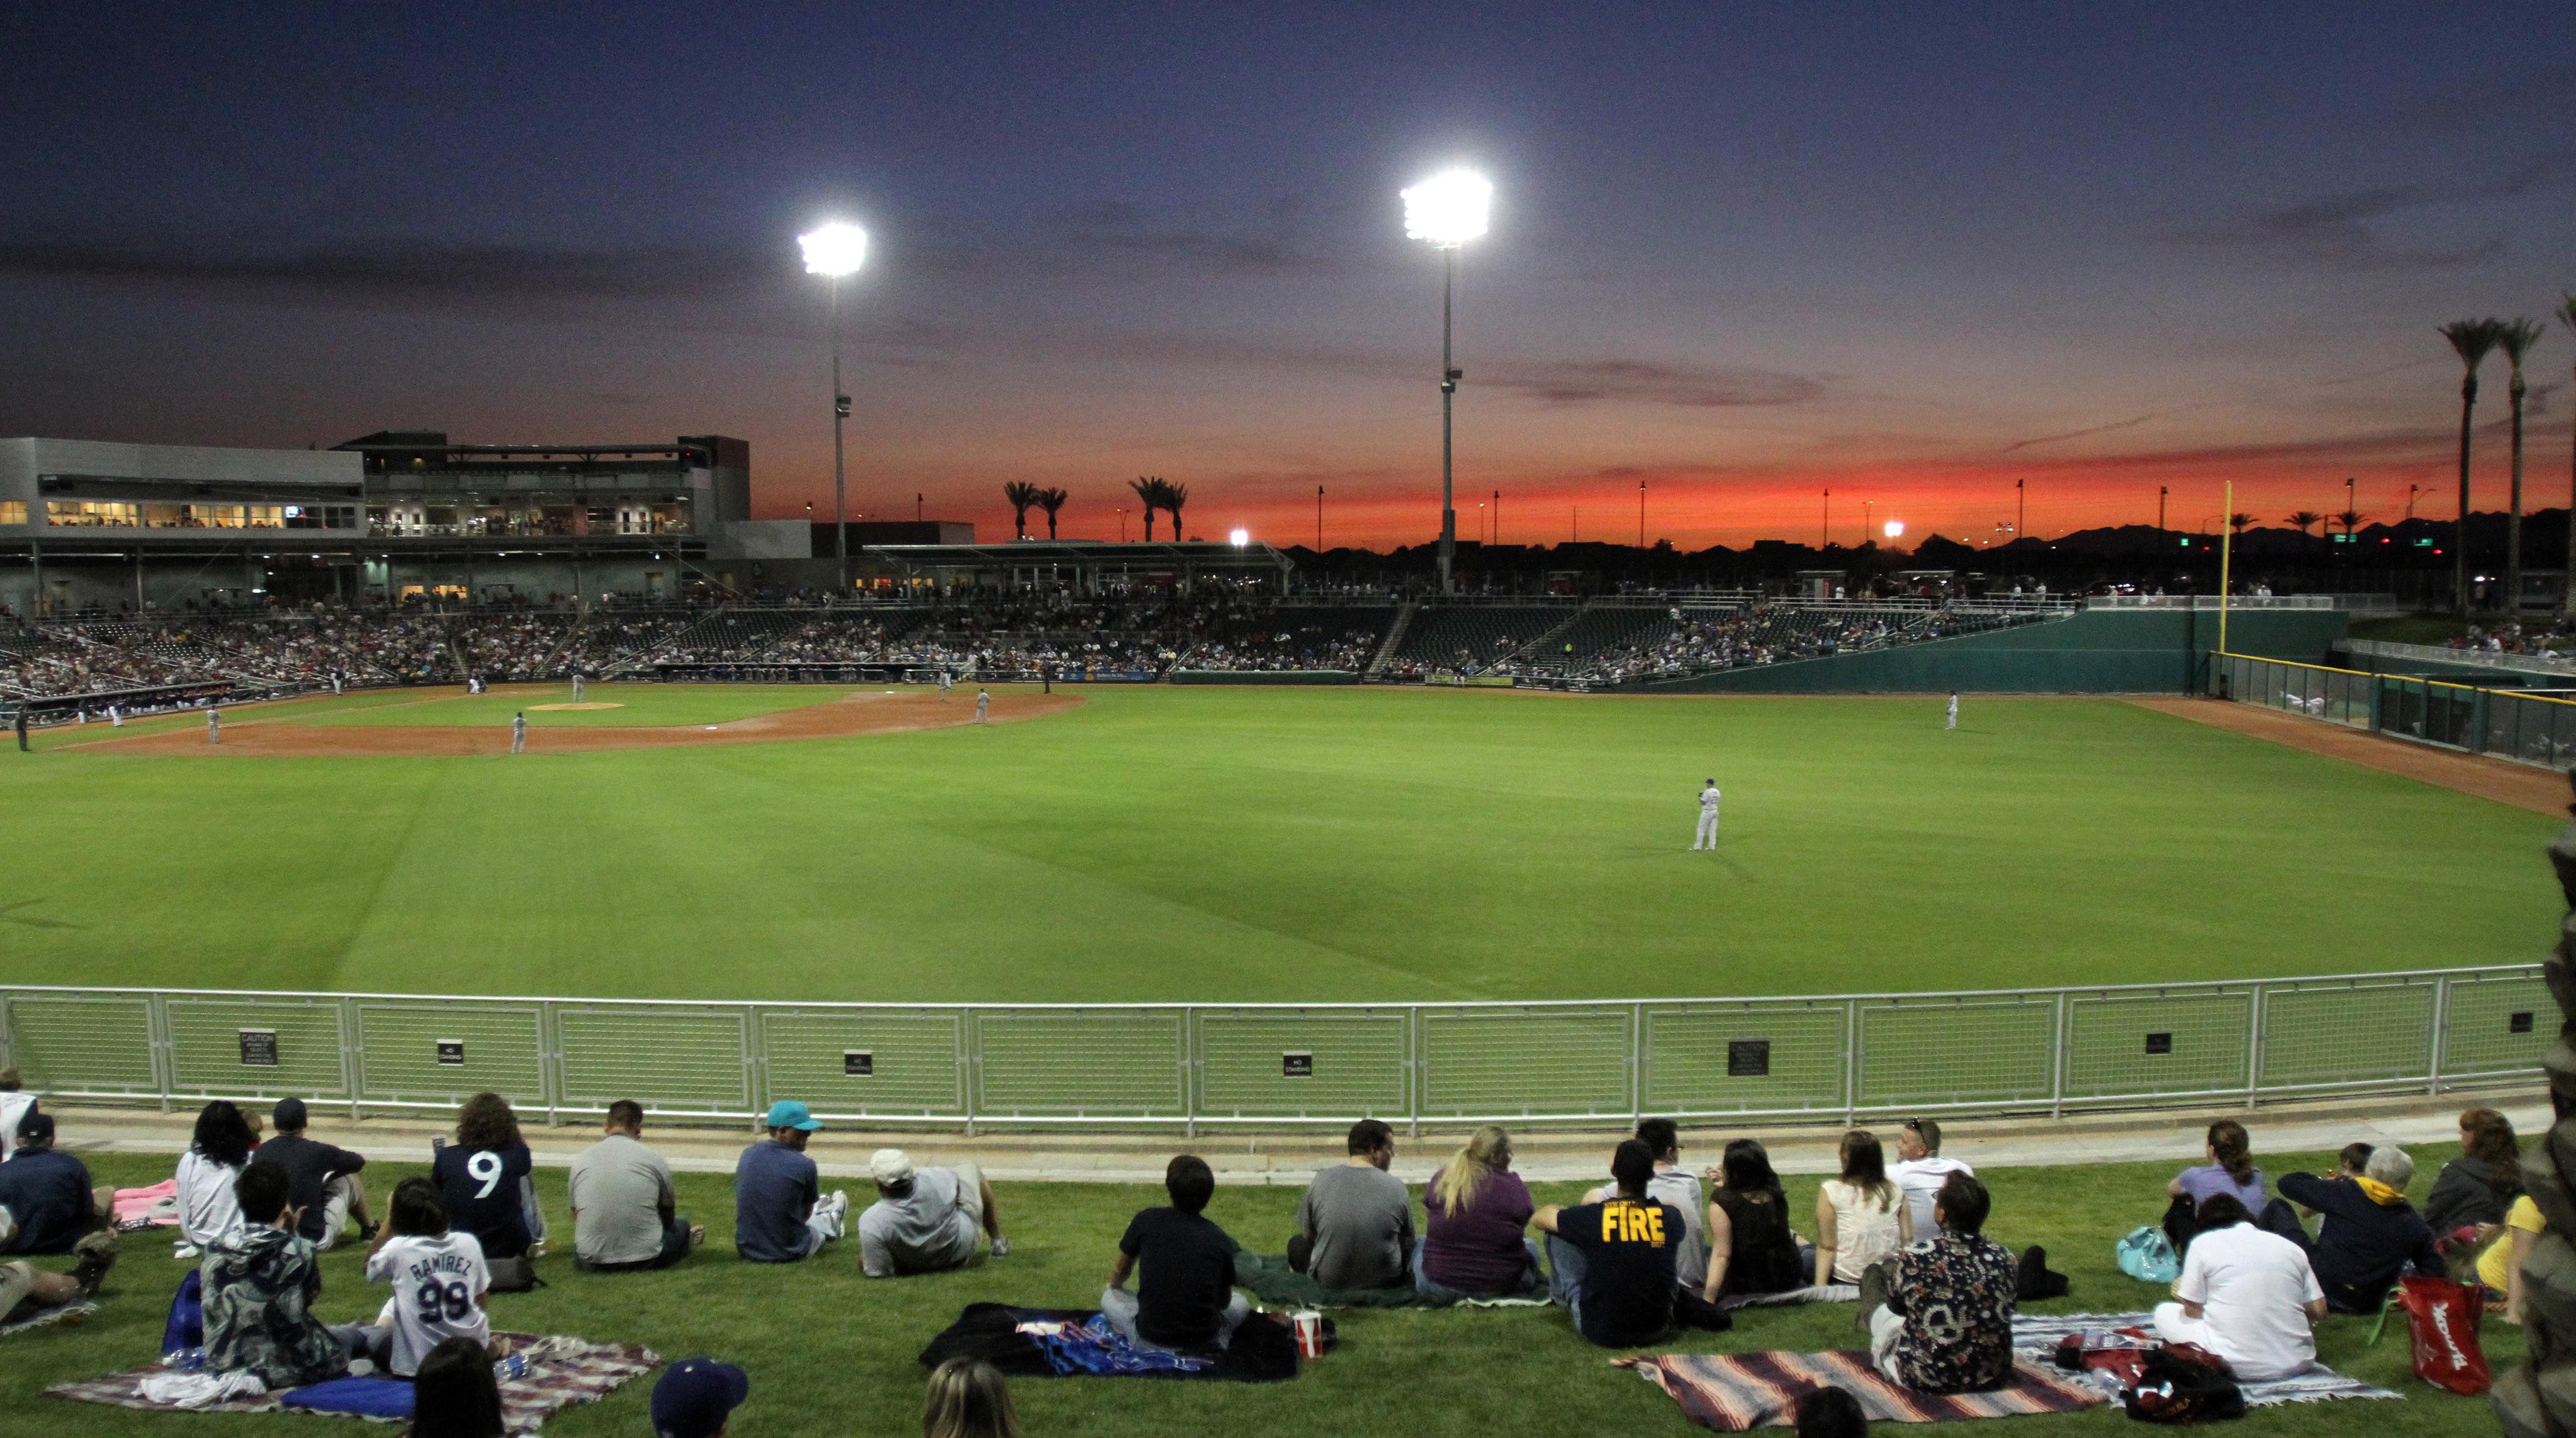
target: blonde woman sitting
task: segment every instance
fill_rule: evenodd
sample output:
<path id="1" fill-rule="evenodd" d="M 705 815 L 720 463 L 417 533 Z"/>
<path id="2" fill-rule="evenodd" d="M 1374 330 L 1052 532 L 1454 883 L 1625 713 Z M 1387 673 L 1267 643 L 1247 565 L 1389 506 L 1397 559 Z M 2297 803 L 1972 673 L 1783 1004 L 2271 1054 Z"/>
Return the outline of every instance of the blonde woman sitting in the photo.
<path id="1" fill-rule="evenodd" d="M 1476 1130 L 1425 1189 L 1426 1228 L 1414 1254 L 1415 1287 L 1421 1297 L 1436 1301 L 1533 1295 L 1544 1287 L 1539 1247 L 1525 1235 L 1535 1207 L 1524 1181 L 1511 1171 L 1512 1145 L 1506 1130 L 1489 1124 Z"/>

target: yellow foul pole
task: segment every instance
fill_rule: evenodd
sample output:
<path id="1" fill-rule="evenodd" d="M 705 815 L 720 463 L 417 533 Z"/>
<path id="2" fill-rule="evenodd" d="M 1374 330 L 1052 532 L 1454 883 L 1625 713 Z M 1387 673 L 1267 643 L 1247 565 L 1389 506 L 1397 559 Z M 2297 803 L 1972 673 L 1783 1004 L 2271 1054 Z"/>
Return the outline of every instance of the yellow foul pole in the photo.
<path id="1" fill-rule="evenodd" d="M 2227 530 L 2222 542 L 2222 561 L 2218 653 L 2223 656 L 2228 653 L 2227 640 L 2228 609 L 2230 586 L 2230 570 L 2232 558 L 2232 536 L 2234 531 L 2232 501 L 2232 480 L 2224 485 L 2223 517 L 2227 522 Z"/>

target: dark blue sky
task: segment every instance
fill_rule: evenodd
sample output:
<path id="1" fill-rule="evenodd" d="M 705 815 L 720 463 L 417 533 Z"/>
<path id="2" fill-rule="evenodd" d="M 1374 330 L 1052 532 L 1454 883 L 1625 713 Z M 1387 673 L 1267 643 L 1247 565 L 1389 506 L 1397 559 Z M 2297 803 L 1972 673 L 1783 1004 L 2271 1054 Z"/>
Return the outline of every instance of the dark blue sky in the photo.
<path id="1" fill-rule="evenodd" d="M 761 7 L 747 18 L 696 7 L 61 7 L 0 7 L 12 83 L 0 96 L 0 433 L 295 445 L 410 425 L 486 441 L 634 440 L 716 430 L 752 439 L 765 511 L 785 515 L 830 490 L 820 285 L 798 270 L 793 235 L 833 215 L 867 225 L 876 248 L 845 296 L 854 394 L 853 504 L 871 513 L 932 508 L 1006 526 L 997 486 L 1024 477 L 1073 489 L 1069 533 L 1112 534 L 1122 480 L 1154 471 L 1193 485 L 1192 528 L 1310 539 L 1313 487 L 1331 490 L 1334 542 L 1416 540 L 1437 526 L 1437 262 L 1401 235 L 1395 190 L 1447 162 L 1475 163 L 1498 187 L 1493 233 L 1463 257 L 1459 488 L 1504 491 L 1503 539 L 1561 539 L 1588 505 L 1594 537 L 1634 537 L 1636 482 L 1650 483 L 1650 531 L 1689 544 L 1813 530 L 1819 490 L 1955 535 L 1988 532 L 2028 475 L 2035 531 L 2152 518 L 2156 486 L 2171 485 L 2176 526 L 2198 525 L 2234 477 L 2259 511 L 2339 508 L 2347 474 L 2377 518 L 2401 512 L 2407 483 L 2446 484 L 2458 375 L 2433 326 L 2468 314 L 2544 314 L 2576 280 L 2576 26 L 2562 6 L 1399 7 Z M 2571 336 L 2556 330 L 2534 355 L 2536 502 L 2565 502 Z M 2502 502 L 2502 442 L 2481 440 L 2481 503 Z M 2482 419 L 2501 420 L 2505 371 L 2491 365 Z"/>

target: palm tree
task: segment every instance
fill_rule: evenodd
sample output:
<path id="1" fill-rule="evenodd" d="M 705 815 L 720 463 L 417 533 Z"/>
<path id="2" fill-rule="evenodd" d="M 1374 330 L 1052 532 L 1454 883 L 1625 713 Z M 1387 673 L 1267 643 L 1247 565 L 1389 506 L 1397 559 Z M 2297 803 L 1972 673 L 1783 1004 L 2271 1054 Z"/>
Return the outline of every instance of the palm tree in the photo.
<path id="1" fill-rule="evenodd" d="M 2521 529 L 2523 502 L 2525 379 L 2522 365 L 2526 354 L 2547 332 L 2540 321 L 2520 317 L 2498 324 L 2495 341 L 2510 363 L 2509 399 L 2511 414 L 2511 471 L 2505 575 L 2505 613 L 2508 620 L 2519 618 L 2522 587 Z"/>
<path id="2" fill-rule="evenodd" d="M 2227 516 L 2228 523 L 2233 531 L 2240 536 L 2245 528 L 2253 523 L 2255 516 L 2247 513 L 2233 513 Z"/>
<path id="3" fill-rule="evenodd" d="M 2458 529 L 2454 538 L 2456 612 L 2464 622 L 2471 614 L 2466 536 L 2466 520 L 2471 501 L 2471 451 L 2473 411 L 2478 392 L 2478 367 L 2499 340 L 2500 322 L 2491 318 L 2456 321 L 2439 329 L 2464 365 L 2458 451 L 2459 483 Z"/>
<path id="4" fill-rule="evenodd" d="M 2355 530 L 2360 519 L 2368 516 L 2361 512 L 2351 508 L 2331 516 L 2334 521 L 2342 525 L 2348 540 Z"/>
<path id="5" fill-rule="evenodd" d="M 1136 493 L 1143 507 L 1146 542 L 1151 543 L 1153 535 L 1153 519 L 1155 512 L 1164 504 L 1165 481 L 1158 477 L 1148 476 L 1131 481 L 1130 488 Z"/>
<path id="6" fill-rule="evenodd" d="M 2303 510 L 2286 517 L 2286 521 L 2297 527 L 2304 536 L 2310 526 L 2317 524 L 2326 517 L 2318 513 Z"/>
<path id="7" fill-rule="evenodd" d="M 1048 536 L 1051 542 L 1057 538 L 1057 521 L 1059 512 L 1069 499 L 1068 492 L 1059 487 L 1048 487 L 1038 491 L 1034 498 L 1036 505 L 1044 511 L 1047 517 Z"/>
<path id="8" fill-rule="evenodd" d="M 1167 482 L 1163 486 L 1162 504 L 1170 516 L 1174 542 L 1183 540 L 1182 519 L 1182 510 L 1188 498 L 1188 485 Z"/>
<path id="9" fill-rule="evenodd" d="M 1006 499 L 1015 510 L 1015 539 L 1026 539 L 1025 519 L 1028 511 L 1039 503 L 1040 490 L 1034 483 L 1025 481 L 1007 482 L 1002 488 Z"/>
<path id="10" fill-rule="evenodd" d="M 2576 481 L 2572 481 L 2568 531 L 2569 536 L 2568 581 L 2565 586 L 2562 612 L 2569 620 L 2576 620 Z M 2562 305 L 2553 313 L 2572 333 L 2576 333 L 2576 293 L 2562 292 Z"/>

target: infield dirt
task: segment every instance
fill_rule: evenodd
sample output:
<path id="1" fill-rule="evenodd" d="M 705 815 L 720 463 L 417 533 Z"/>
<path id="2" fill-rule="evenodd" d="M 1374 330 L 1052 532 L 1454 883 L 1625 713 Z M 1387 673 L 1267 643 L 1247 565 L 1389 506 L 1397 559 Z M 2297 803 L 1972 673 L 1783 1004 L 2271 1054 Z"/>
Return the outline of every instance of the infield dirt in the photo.
<path id="1" fill-rule="evenodd" d="M 975 722 L 972 702 L 925 693 L 868 693 L 713 725 L 531 727 L 525 750 L 531 755 L 833 738 L 965 726 Z M 62 747 L 106 750 L 117 754 L 279 757 L 399 757 L 507 754 L 511 744 L 510 726 L 334 726 L 292 723 L 247 716 L 225 723 L 220 744 L 210 744 L 194 726 L 154 734 L 92 741 Z M 1006 693 L 994 695 L 989 722 L 1006 723 L 1050 716 L 1083 703 L 1079 695 Z"/>
<path id="2" fill-rule="evenodd" d="M 2132 699 L 2141 707 L 2347 761 L 2536 812 L 2554 815 L 2569 812 L 2570 787 L 2566 777 L 2551 771 L 2490 758 L 2439 749 L 2249 705 L 2204 698 L 2173 697 Z"/>

